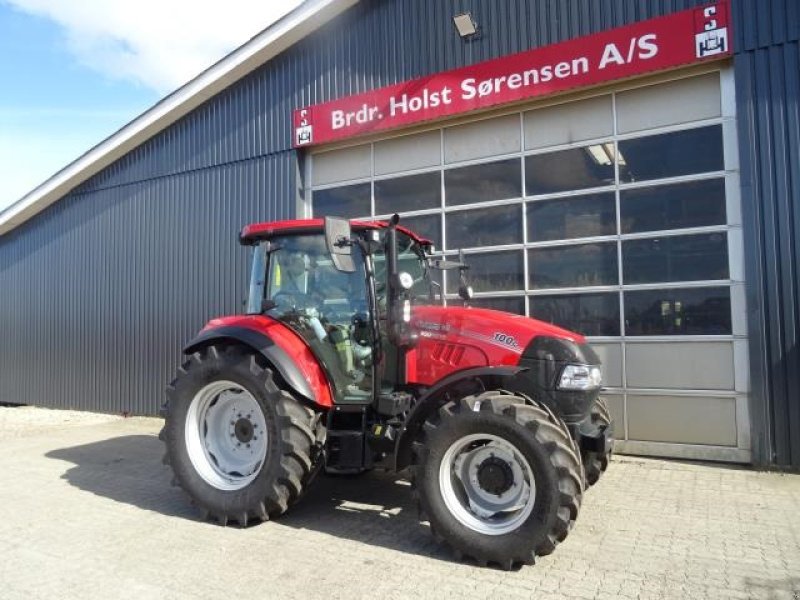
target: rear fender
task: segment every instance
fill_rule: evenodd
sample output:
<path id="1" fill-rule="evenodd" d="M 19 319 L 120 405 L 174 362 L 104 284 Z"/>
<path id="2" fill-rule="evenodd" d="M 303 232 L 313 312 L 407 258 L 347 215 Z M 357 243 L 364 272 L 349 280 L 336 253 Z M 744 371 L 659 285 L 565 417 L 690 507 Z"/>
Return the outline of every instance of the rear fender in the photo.
<path id="1" fill-rule="evenodd" d="M 221 326 L 204 330 L 183 349 L 184 354 L 191 354 L 205 347 L 222 342 L 240 344 L 262 355 L 272 366 L 291 390 L 306 401 L 323 408 L 330 408 L 333 404 L 330 389 L 324 374 L 308 348 L 303 345 L 291 348 L 285 347 L 287 342 L 248 327 L 234 326 Z M 304 355 L 304 351 L 309 355 L 304 358 L 313 360 L 314 370 L 309 360 L 299 361 L 292 358 Z"/>
<path id="2" fill-rule="evenodd" d="M 482 367 L 465 369 L 451 374 L 429 389 L 417 400 L 396 443 L 395 460 L 395 468 L 399 471 L 411 464 L 412 455 L 411 448 L 425 421 L 447 402 L 487 390 L 520 387 L 514 384 L 520 374 L 526 371 L 526 367 L 512 366 L 503 366 L 499 367 Z"/>

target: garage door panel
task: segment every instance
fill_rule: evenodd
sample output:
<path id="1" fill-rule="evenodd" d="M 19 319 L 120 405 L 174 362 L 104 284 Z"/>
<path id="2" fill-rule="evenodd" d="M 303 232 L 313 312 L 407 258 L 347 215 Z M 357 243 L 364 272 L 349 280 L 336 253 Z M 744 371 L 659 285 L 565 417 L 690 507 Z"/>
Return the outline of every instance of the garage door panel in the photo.
<path id="1" fill-rule="evenodd" d="M 736 446 L 736 398 L 682 397 L 639 395 L 629 394 L 627 398 L 627 412 L 629 439 L 641 441 L 728 446 Z"/>
<path id="2" fill-rule="evenodd" d="M 518 113 L 507 116 L 484 120 L 473 123 L 446 128 L 444 132 L 444 148 L 445 162 L 448 164 L 461 161 L 471 160 L 519 152 L 521 147 L 520 119 Z"/>
<path id="3" fill-rule="evenodd" d="M 435 130 L 419 134 L 405 136 L 375 143 L 374 150 L 375 172 L 377 176 L 430 167 L 441 165 L 441 134 L 439 130 Z"/>
<path id="4" fill-rule="evenodd" d="M 525 150 L 529 150 L 573 143 L 585 140 L 609 137 L 613 132 L 612 99 L 610 95 L 534 110 L 524 113 Z"/>
<path id="5" fill-rule="evenodd" d="M 368 178 L 371 174 L 372 151 L 370 144 L 316 154 L 313 159 L 312 180 L 314 185 L 323 185 L 350 180 Z"/>
<path id="6" fill-rule="evenodd" d="M 622 387 L 622 349 L 620 344 L 616 343 L 606 343 L 592 342 L 591 345 L 600 358 L 602 364 L 603 378 L 603 385 L 607 387 Z"/>
<path id="7" fill-rule="evenodd" d="M 719 72 L 704 75 L 667 83 L 649 86 L 624 92 L 617 93 L 617 116 L 619 133 L 624 133 L 712 118 L 721 117 L 721 97 Z"/>
<path id="8" fill-rule="evenodd" d="M 678 343 L 630 343 L 626 345 L 627 385 L 631 387 L 652 388 L 707 390 L 734 390 L 734 369 L 733 346 L 732 342 L 680 342 Z"/>

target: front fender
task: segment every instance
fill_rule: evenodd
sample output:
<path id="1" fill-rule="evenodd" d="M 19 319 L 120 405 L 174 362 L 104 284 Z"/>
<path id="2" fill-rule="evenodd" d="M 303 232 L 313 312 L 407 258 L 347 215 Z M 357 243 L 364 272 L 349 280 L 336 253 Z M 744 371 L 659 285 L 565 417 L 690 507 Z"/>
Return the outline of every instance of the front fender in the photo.
<path id="1" fill-rule="evenodd" d="M 270 320 L 267 331 L 260 331 L 256 329 L 239 325 L 226 325 L 206 328 L 183 348 L 184 354 L 191 354 L 205 347 L 219 342 L 236 343 L 243 345 L 262 355 L 273 367 L 292 391 L 307 401 L 328 409 L 334 404 L 327 379 L 306 345 L 292 334 L 284 331 L 275 331 L 276 327 L 288 330 L 284 325 Z"/>
<path id="2" fill-rule="evenodd" d="M 411 447 L 426 420 L 447 402 L 486 390 L 494 389 L 513 388 L 513 384 L 520 374 L 527 370 L 524 366 L 498 366 L 496 367 L 485 367 L 469 368 L 452 373 L 430 388 L 417 400 L 397 440 L 395 448 L 395 469 L 399 471 L 411 464 Z"/>

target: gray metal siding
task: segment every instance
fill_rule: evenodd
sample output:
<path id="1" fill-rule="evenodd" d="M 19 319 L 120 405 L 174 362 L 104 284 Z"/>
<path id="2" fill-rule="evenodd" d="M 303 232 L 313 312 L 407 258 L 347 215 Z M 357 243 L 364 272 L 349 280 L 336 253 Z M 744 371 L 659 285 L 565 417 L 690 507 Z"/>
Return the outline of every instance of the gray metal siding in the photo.
<path id="1" fill-rule="evenodd" d="M 800 97 L 800 6 L 793 0 L 772 3 L 773 12 L 763 10 L 761 2 L 741 2 L 736 6 L 744 49 L 735 58 L 741 163 L 742 190 L 747 256 L 748 302 L 751 308 L 748 326 L 751 333 L 751 375 L 753 391 L 754 447 L 758 462 L 800 467 L 800 357 L 797 352 L 800 333 L 800 301 L 798 283 L 800 272 L 800 117 L 797 110 Z"/>
<path id="2" fill-rule="evenodd" d="M 0 328 L 0 400 L 5 401 L 110 412 L 155 413 L 162 402 L 164 385 L 172 378 L 180 357 L 180 348 L 208 318 L 239 310 L 246 295 L 247 251 L 237 243 L 236 232 L 249 221 L 292 217 L 294 209 L 295 159 L 291 152 L 277 155 L 94 191 L 74 193 L 18 229 L 0 239 Z"/>
<path id="3" fill-rule="evenodd" d="M 300 186 L 296 154 L 291 149 L 291 109 L 638 21 L 706 3 L 700 0 L 365 0 L 286 52 L 221 93 L 70 193 L 64 199 L 0 241 L 0 400 L 118 412 L 154 413 L 177 363 L 181 344 L 210 316 L 237 310 L 246 278 L 246 253 L 236 245 L 235 233 L 245 221 L 293 217 Z M 756 449 L 769 462 L 800 465 L 800 389 L 797 350 L 798 168 L 797 95 L 799 8 L 796 0 L 734 0 L 735 59 L 744 199 L 748 225 L 748 274 Z M 470 9 L 484 32 L 480 39 L 466 44 L 455 35 L 450 17 Z"/>

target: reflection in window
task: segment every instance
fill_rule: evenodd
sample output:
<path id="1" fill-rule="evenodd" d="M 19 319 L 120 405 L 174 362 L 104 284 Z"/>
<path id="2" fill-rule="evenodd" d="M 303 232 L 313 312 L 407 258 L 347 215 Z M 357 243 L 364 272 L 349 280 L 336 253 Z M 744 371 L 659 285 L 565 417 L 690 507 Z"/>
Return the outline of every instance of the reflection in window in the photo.
<path id="1" fill-rule="evenodd" d="M 721 280 L 729 278 L 728 262 L 727 236 L 723 233 L 713 233 L 698 235 L 676 236 L 627 241 L 622 244 L 623 256 L 624 283 L 629 284 L 705 280 Z"/>
<path id="2" fill-rule="evenodd" d="M 400 225 L 409 229 L 422 237 L 433 241 L 437 251 L 442 248 L 441 239 L 441 216 L 437 214 L 433 215 L 427 215 L 407 217 L 401 217 Z"/>
<path id="3" fill-rule="evenodd" d="M 524 289 L 524 276 L 523 255 L 521 251 L 505 251 L 482 254 L 469 254 L 464 257 L 469 267 L 466 276 L 468 284 L 472 286 L 475 292 L 488 292 Z M 447 280 L 447 291 L 452 294 L 457 293 L 459 284 L 458 271 L 448 271 Z"/>
<path id="4" fill-rule="evenodd" d="M 533 242 L 610 235 L 616 234 L 616 213 L 614 193 L 603 193 L 563 199 L 529 202 L 527 206 L 528 240 Z"/>
<path id="5" fill-rule="evenodd" d="M 529 250 L 529 268 L 530 286 L 534 289 L 612 285 L 618 284 L 617 243 L 596 243 Z"/>
<path id="6" fill-rule="evenodd" d="M 530 196 L 535 195 L 583 189 L 615 184 L 615 177 L 613 160 L 615 155 L 613 143 L 605 143 L 591 146 L 535 155 L 526 157 L 526 195 Z"/>
<path id="7" fill-rule="evenodd" d="M 722 127 L 718 125 L 646 137 L 627 140 L 618 142 L 620 152 L 625 158 L 626 165 L 620 164 L 619 175 L 620 183 L 632 182 L 723 170 L 724 166 L 722 138 Z"/>
<path id="8" fill-rule="evenodd" d="M 367 216 L 371 214 L 371 185 L 367 183 L 358 184 L 320 190 L 315 190 L 312 197 L 313 213 L 315 217 L 336 216 L 350 218 Z"/>
<path id="9" fill-rule="evenodd" d="M 525 301 L 523 297 L 504 297 L 500 298 L 473 298 L 468 304 L 474 307 L 492 309 L 521 315 L 525 315 Z M 457 301 L 451 300 L 451 304 L 457 303 Z"/>
<path id="10" fill-rule="evenodd" d="M 726 287 L 633 291 L 624 293 L 626 335 L 728 335 L 732 333 L 731 320 L 730 288 Z"/>
<path id="11" fill-rule="evenodd" d="M 604 293 L 602 294 L 589 294 L 534 296 L 530 297 L 530 316 L 588 336 L 620 336 L 620 320 L 619 297 L 617 293 Z"/>
<path id="12" fill-rule="evenodd" d="M 386 214 L 407 211 L 412 211 L 437 208 L 441 205 L 441 177 L 439 171 L 389 179 L 375 180 L 375 208 L 376 214 Z"/>
<path id="13" fill-rule="evenodd" d="M 446 213 L 447 248 L 453 250 L 461 248 L 522 243 L 522 227 L 521 208 L 518 204 L 489 208 Z"/>
<path id="14" fill-rule="evenodd" d="M 444 175 L 445 184 L 446 202 L 448 206 L 458 205 L 521 197 L 521 162 L 519 158 L 495 162 L 480 164 L 445 170 Z"/>
<path id="15" fill-rule="evenodd" d="M 621 206 L 621 223 L 622 233 L 632 233 L 661 230 L 720 225 L 725 225 L 726 219 L 725 180 L 721 179 L 692 182 L 628 190 L 620 192 Z"/>

